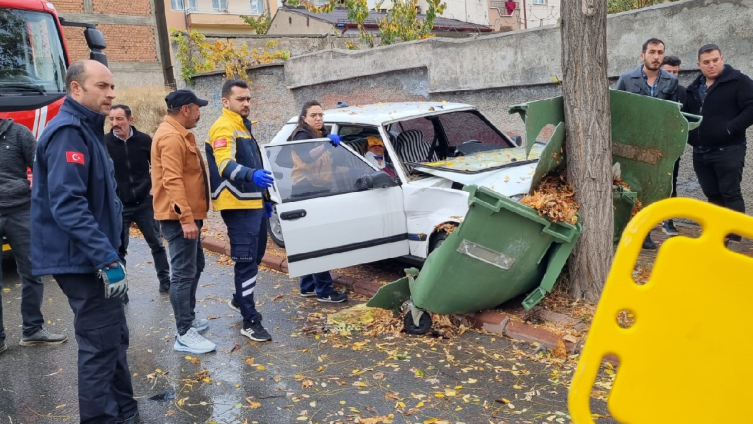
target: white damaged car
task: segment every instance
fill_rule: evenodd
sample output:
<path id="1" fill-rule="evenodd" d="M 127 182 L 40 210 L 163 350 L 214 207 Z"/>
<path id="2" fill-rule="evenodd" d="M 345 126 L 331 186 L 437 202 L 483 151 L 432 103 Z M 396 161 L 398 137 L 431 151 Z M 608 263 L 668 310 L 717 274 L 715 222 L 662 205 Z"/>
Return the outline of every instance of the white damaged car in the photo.
<path id="1" fill-rule="evenodd" d="M 422 262 L 463 219 L 468 209 L 468 193 L 461 188 L 466 185 L 480 185 L 517 200 L 529 191 L 540 155 L 546 146 L 543 142 L 529 143 L 529 153 L 519 137 L 508 137 L 472 105 L 441 102 L 403 102 L 344 107 L 323 112 L 325 128 L 342 138 L 341 146 L 333 147 L 328 139 L 289 141 L 299 117 L 292 117 L 269 144 L 263 145 L 265 167 L 274 173 L 275 182 L 269 193 L 275 205 L 275 213 L 269 221 L 270 232 L 275 242 L 286 247 L 290 277 L 390 258 L 403 257 Z M 320 189 L 301 193 L 294 189 L 294 168 L 293 153 L 302 149 L 311 150 L 322 145 L 330 155 L 333 165 Z M 378 137 L 384 144 L 387 167 L 382 172 L 364 158 L 368 146 L 367 137 Z"/>

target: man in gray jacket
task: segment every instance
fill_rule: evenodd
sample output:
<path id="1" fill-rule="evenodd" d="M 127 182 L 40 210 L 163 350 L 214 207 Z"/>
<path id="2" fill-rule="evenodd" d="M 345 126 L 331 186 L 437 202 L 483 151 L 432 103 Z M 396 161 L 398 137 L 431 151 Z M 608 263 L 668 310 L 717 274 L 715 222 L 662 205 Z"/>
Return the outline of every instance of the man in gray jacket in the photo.
<path id="1" fill-rule="evenodd" d="M 12 119 L 0 119 L 0 240 L 7 239 L 15 258 L 22 285 L 21 313 L 22 317 L 22 338 L 19 343 L 22 347 L 40 344 L 60 344 L 67 340 L 67 336 L 51 333 L 43 327 L 44 319 L 41 310 L 43 298 L 43 285 L 40 278 L 32 276 L 30 253 L 30 211 L 31 195 L 30 184 L 27 177 L 27 167 L 32 168 L 36 147 L 36 141 L 31 131 L 22 125 L 14 123 Z M 3 323 L 2 280 L 2 271 L 0 268 L 0 353 L 4 352 L 7 348 Z"/>
<path id="2" fill-rule="evenodd" d="M 619 79 L 615 89 L 641 95 L 645 95 L 664 100 L 679 101 L 678 86 L 678 79 L 672 74 L 661 68 L 665 53 L 665 47 L 664 42 L 656 38 L 650 38 L 643 45 L 640 57 L 643 64 L 633 70 L 622 74 Z M 656 249 L 657 245 L 652 241 L 649 233 L 643 244 L 643 249 Z"/>

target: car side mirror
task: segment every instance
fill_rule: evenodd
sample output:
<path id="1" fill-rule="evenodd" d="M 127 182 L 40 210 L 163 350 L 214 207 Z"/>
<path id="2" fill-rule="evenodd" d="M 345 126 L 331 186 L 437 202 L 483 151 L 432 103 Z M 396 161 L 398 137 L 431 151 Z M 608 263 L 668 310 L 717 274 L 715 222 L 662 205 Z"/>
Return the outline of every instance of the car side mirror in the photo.
<path id="1" fill-rule="evenodd" d="M 523 141 L 522 137 L 518 135 L 519 136 L 515 136 L 511 137 L 511 139 L 515 145 L 519 147 L 523 145 Z"/>
<path id="2" fill-rule="evenodd" d="M 382 171 L 378 171 L 373 173 L 365 175 L 359 178 L 356 182 L 356 186 L 359 190 L 376 189 L 386 188 L 393 187 L 398 185 L 396 181 L 386 173 Z"/>

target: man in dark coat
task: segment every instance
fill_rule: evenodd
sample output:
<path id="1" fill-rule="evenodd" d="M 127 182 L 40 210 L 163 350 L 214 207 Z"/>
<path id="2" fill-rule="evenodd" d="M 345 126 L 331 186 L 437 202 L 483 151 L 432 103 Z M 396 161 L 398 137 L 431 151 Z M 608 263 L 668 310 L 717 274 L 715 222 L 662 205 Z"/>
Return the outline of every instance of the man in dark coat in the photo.
<path id="1" fill-rule="evenodd" d="M 22 346 L 28 346 L 46 344 L 60 344 L 67 340 L 67 336 L 51 333 L 43 327 L 44 319 L 41 311 L 44 289 L 41 279 L 32 275 L 30 245 L 31 241 L 30 228 L 30 215 L 31 193 L 30 185 L 27 175 L 27 168 L 32 167 L 36 148 L 36 141 L 31 131 L 24 126 L 16 123 L 11 119 L 0 119 L 0 240 L 7 239 L 15 258 L 18 273 L 21 278 L 22 286 L 21 309 L 23 338 L 18 342 Z M 3 321 L 2 282 L 2 269 L 0 269 L 0 353 L 7 350 Z"/>
<path id="2" fill-rule="evenodd" d="M 677 77 L 679 76 L 681 61 L 677 56 L 665 56 L 665 57 L 662 63 L 661 69 Z M 662 226 L 662 231 L 669 236 L 675 236 L 680 234 L 674 225 L 673 219 L 669 219 L 664 222 Z M 673 187 L 671 197 L 677 197 L 677 180 L 679 173 L 679 168 L 680 160 L 679 158 L 675 163 L 673 171 Z M 677 100 L 679 103 L 684 104 L 686 97 L 686 87 L 678 84 L 676 92 L 677 94 Z"/>
<path id="3" fill-rule="evenodd" d="M 74 326 L 78 349 L 78 386 L 80 423 L 85 424 L 135 423 L 139 421 L 138 407 L 135 401 L 126 354 L 130 339 L 122 299 L 127 285 L 125 278 L 111 279 L 103 277 L 111 272 L 122 272 L 118 254 L 122 225 L 122 205 L 117 195 L 112 161 L 107 154 L 104 139 L 104 121 L 114 98 L 113 76 L 105 66 L 98 62 L 88 60 L 72 63 L 66 74 L 66 89 L 68 93 L 58 115 L 50 121 L 37 146 L 32 195 L 32 268 L 35 275 L 52 275 L 66 296 L 74 315 Z"/>
<path id="4" fill-rule="evenodd" d="M 741 185 L 747 145 L 746 131 L 753 123 L 753 79 L 725 63 L 718 45 L 708 44 L 700 48 L 698 54 L 698 67 L 702 72 L 687 89 L 684 111 L 704 116 L 700 126 L 689 133 L 689 144 L 693 146 L 693 165 L 700 185 L 709 202 L 743 213 L 745 212 L 745 204 L 742 196 Z M 732 234 L 728 240 L 728 248 L 739 252 L 741 236 Z"/>
<path id="5" fill-rule="evenodd" d="M 615 89 L 665 100 L 678 101 L 677 87 L 679 82 L 674 75 L 661 69 L 661 65 L 664 58 L 665 46 L 664 42 L 656 38 L 650 38 L 643 45 L 640 57 L 643 63 L 637 68 L 621 75 Z M 656 249 L 657 245 L 652 241 L 649 233 L 644 241 L 643 249 Z"/>
<path id="6" fill-rule="evenodd" d="M 121 262 L 125 265 L 131 224 L 135 222 L 150 247 L 159 282 L 159 292 L 169 294 L 170 284 L 170 271 L 166 250 L 161 240 L 158 224 L 154 217 L 151 174 L 151 150 L 152 140 L 150 136 L 137 130 L 133 125 L 134 119 L 131 109 L 126 105 L 119 104 L 112 106 L 108 116 L 112 130 L 105 137 L 108 153 L 113 160 L 119 197 L 123 205 L 123 227 L 119 252 Z M 129 302 L 126 294 L 125 303 Z"/>

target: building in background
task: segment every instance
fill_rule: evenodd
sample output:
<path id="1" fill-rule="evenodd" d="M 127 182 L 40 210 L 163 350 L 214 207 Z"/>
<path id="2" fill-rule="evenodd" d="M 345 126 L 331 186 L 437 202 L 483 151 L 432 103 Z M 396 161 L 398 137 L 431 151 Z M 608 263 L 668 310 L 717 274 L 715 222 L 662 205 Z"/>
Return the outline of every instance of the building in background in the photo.
<path id="1" fill-rule="evenodd" d="M 561 0 L 519 0 L 515 1 L 497 0 L 489 0 L 489 15 L 490 25 L 497 31 L 509 31 L 558 24 L 560 16 L 560 8 Z"/>
<path id="2" fill-rule="evenodd" d="M 261 16 L 269 11 L 271 16 L 275 16 L 278 8 L 278 0 L 164 0 L 166 19 L 168 28 L 172 28 L 180 30 L 195 30 L 204 34 L 234 34 L 241 35 L 254 34 L 255 30 L 243 21 L 242 16 Z"/>
<path id="3" fill-rule="evenodd" d="M 167 29 L 165 24 L 163 0 L 132 0 L 125 2 L 106 0 L 58 0 L 52 2 L 60 17 L 73 21 L 95 24 L 104 35 L 107 45 L 108 66 L 112 70 L 119 88 L 131 86 L 159 86 L 173 83 L 172 70 Z M 64 33 L 71 60 L 88 59 L 89 52 L 82 30 L 78 31 L 67 27 Z"/>
<path id="4" fill-rule="evenodd" d="M 360 34 L 357 25 L 348 19 L 348 10 L 344 8 L 338 8 L 328 13 L 313 13 L 301 7 L 294 8 L 284 7 L 277 10 L 267 34 L 271 35 L 324 35 L 336 33 L 341 35 Z M 437 36 L 446 36 L 450 37 L 465 36 L 472 34 L 492 33 L 490 26 L 446 18 L 446 13 L 435 19 L 433 33 Z M 369 16 L 364 22 L 364 27 L 369 31 L 376 33 L 378 29 L 377 20 L 384 18 L 387 12 L 370 12 Z M 426 15 L 419 15 L 419 19 L 424 19 Z"/>

